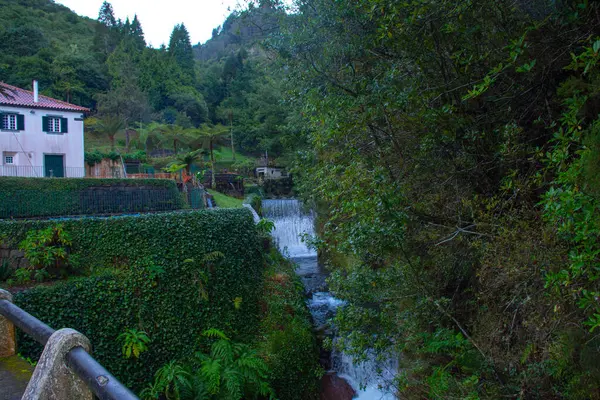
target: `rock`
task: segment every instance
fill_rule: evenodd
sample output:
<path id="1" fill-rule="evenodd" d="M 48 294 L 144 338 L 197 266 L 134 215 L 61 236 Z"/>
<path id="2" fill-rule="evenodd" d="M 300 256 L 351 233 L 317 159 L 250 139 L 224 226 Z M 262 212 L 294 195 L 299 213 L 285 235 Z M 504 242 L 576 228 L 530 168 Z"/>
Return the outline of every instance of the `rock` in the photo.
<path id="1" fill-rule="evenodd" d="M 341 378 L 334 373 L 329 373 L 324 375 L 321 381 L 321 393 L 320 400 L 349 400 L 353 399 L 356 393 L 355 391 L 347 381 Z"/>
<path id="2" fill-rule="evenodd" d="M 331 352 L 326 350 L 322 348 L 320 348 L 319 353 L 319 362 L 322 367 L 326 370 L 328 370 L 332 369 Z"/>
<path id="3" fill-rule="evenodd" d="M 30 268 L 30 263 L 27 258 L 21 258 L 18 264 L 18 268 L 26 269 Z"/>
<path id="4" fill-rule="evenodd" d="M 11 250 L 9 254 L 9 257 L 12 258 L 22 258 L 24 257 L 24 253 L 22 251 L 18 250 Z"/>

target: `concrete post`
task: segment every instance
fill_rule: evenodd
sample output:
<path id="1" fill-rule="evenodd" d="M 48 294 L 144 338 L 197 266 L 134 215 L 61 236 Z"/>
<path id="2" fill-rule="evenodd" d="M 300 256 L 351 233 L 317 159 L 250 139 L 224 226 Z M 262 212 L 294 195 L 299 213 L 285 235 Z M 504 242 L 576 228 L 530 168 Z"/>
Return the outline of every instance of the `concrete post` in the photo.
<path id="1" fill-rule="evenodd" d="M 69 351 L 76 347 L 81 346 L 88 352 L 92 349 L 89 340 L 82 334 L 72 329 L 65 328 L 56 331 L 50 338 L 46 345 L 30 381 L 21 400 L 49 400 L 70 399 L 93 400 L 92 393 L 85 383 L 70 370 L 66 363 L 66 356 Z"/>
<path id="2" fill-rule="evenodd" d="M 260 222 L 260 217 L 258 214 L 250 204 L 243 204 L 243 208 L 244 207 L 250 210 L 253 216 L 255 224 L 256 223 Z"/>
<path id="3" fill-rule="evenodd" d="M 16 343 L 15 328 L 13 324 L 6 318 L 0 315 L 0 358 L 10 357 L 16 354 Z M 0 289 L 0 300 L 6 300 L 12 303 L 12 297 L 11 293 L 5 290 Z"/>

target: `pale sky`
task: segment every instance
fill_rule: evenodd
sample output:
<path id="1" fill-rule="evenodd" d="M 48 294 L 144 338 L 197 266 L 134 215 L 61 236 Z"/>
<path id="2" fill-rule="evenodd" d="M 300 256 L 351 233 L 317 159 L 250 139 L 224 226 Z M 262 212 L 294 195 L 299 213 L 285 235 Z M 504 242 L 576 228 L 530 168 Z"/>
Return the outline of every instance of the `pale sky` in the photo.
<path id="1" fill-rule="evenodd" d="M 230 12 L 228 8 L 233 11 L 241 0 L 109 0 L 113 7 L 116 18 L 124 20 L 128 17 L 132 19 L 136 13 L 144 31 L 146 42 L 154 47 L 158 47 L 163 43 L 168 45 L 170 35 L 175 25 L 183 22 L 190 33 L 192 45 L 199 42 L 203 43 L 211 37 L 213 29 L 222 24 Z M 56 2 L 65 5 L 78 14 L 92 18 L 97 19 L 103 0 L 56 0 Z"/>

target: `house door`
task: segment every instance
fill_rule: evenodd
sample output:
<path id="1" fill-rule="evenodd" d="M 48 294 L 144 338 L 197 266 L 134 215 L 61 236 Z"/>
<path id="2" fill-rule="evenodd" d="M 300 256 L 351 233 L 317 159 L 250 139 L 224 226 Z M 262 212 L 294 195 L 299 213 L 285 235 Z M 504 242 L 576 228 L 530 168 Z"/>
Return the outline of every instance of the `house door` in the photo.
<path id="1" fill-rule="evenodd" d="M 44 155 L 44 169 L 45 177 L 65 177 L 64 159 L 64 155 Z"/>

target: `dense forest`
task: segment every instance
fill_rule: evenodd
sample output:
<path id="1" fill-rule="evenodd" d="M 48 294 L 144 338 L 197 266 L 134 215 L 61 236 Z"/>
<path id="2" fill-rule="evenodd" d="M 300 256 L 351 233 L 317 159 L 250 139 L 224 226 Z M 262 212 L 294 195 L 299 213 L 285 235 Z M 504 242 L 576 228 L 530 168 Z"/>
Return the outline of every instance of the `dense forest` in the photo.
<path id="1" fill-rule="evenodd" d="M 0 80 L 19 87 L 30 88 L 32 79 L 38 79 L 43 94 L 91 108 L 93 112 L 87 126 L 90 132 L 109 138 L 115 148 L 114 137 L 126 132 L 122 151 L 170 148 L 176 153 L 200 149 L 209 137 L 224 140 L 233 129 L 233 140 L 240 151 L 250 154 L 269 152 L 280 156 L 283 151 L 278 139 L 286 116 L 285 108 L 280 104 L 281 92 L 277 70 L 267 56 L 256 44 L 278 20 L 275 15 L 277 9 L 270 7 L 232 13 L 222 26 L 213 32 L 213 38 L 206 45 L 193 47 L 187 29 L 183 24 L 175 26 L 167 46 L 156 49 L 147 46 L 141 22 L 137 17 L 123 21 L 116 19 L 110 3 L 104 2 L 97 21 L 80 17 L 65 7 L 47 0 L 1 0 L 0 5 Z M 128 133 L 133 129 L 141 132 L 132 144 Z M 203 59 L 197 64 L 195 55 Z"/>
<path id="2" fill-rule="evenodd" d="M 316 242 L 329 257 L 333 273 L 331 283 L 335 294 L 349 302 L 335 320 L 345 339 L 338 344 L 360 355 L 369 347 L 386 356 L 392 348 L 400 357 L 400 369 L 395 382 L 400 398 L 441 398 L 600 399 L 600 325 L 599 242 L 600 215 L 598 191 L 599 146 L 600 8 L 595 1 L 384 0 L 302 0 L 280 34 L 271 40 L 288 72 L 290 100 L 299 112 L 290 122 L 299 134 L 297 166 L 302 194 L 318 205 L 322 235 Z"/>
<path id="3" fill-rule="evenodd" d="M 32 78 L 40 80 L 43 93 L 93 108 L 99 133 L 148 125 L 147 135 L 123 145 L 141 150 L 168 147 L 176 152 L 194 150 L 206 137 L 228 141 L 231 128 L 236 149 L 247 154 L 273 153 L 293 168 L 297 195 L 317 209 L 319 237 L 312 240 L 332 272 L 329 282 L 336 296 L 348 303 L 334 318 L 341 339 L 334 344 L 359 358 L 371 351 L 382 357 L 397 354 L 401 364 L 393 383 L 399 398 L 534 399 L 600 399 L 600 186 L 597 173 L 600 169 L 600 4 L 583 0 L 308 0 L 251 2 L 246 10 L 234 12 L 204 45 L 192 46 L 185 25 L 176 25 L 167 48 L 147 48 L 139 19 L 117 21 L 106 2 L 97 21 L 83 18 L 48 0 L 0 0 L 0 80 L 27 88 Z"/>

